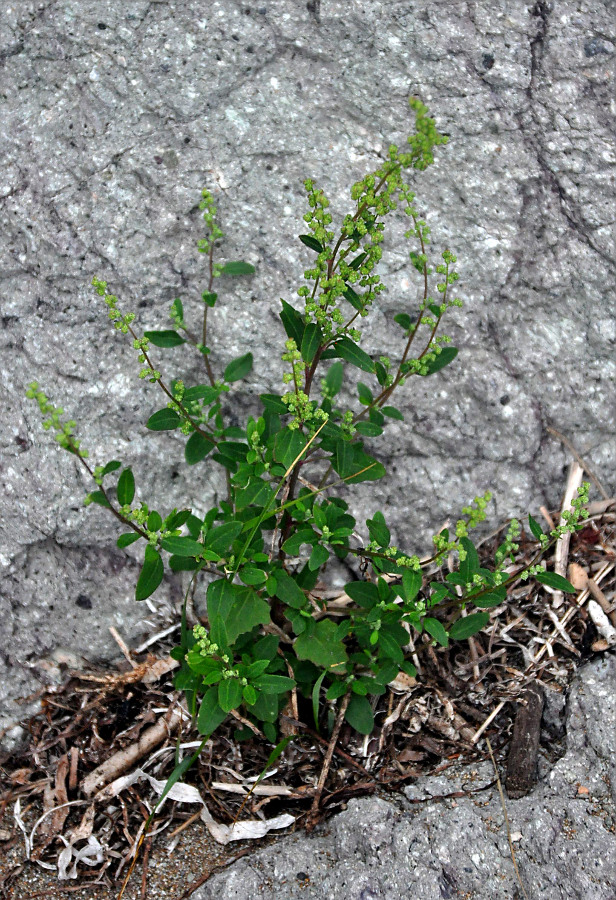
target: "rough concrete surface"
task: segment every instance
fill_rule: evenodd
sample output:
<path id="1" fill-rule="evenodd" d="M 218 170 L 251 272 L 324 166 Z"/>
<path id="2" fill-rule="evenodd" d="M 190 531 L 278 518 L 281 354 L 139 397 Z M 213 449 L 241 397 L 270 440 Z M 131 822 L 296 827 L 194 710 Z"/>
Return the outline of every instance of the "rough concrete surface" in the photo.
<path id="1" fill-rule="evenodd" d="M 128 641 L 152 627 L 152 609 L 130 607 L 138 551 L 113 549 L 118 523 L 103 509 L 82 506 L 91 484 L 75 459 L 58 450 L 23 391 L 33 377 L 78 425 L 77 431 L 94 464 L 117 458 L 134 467 L 139 497 L 164 512 L 188 503 L 203 513 L 223 484 L 213 465 L 185 466 L 180 436 L 148 433 L 143 422 L 165 401 L 137 376 L 139 365 L 130 341 L 115 332 L 89 282 L 94 274 L 106 279 L 124 311 L 136 311 L 138 330 L 167 327 L 170 301 L 181 296 L 188 316 L 198 315 L 207 272 L 195 245 L 203 231 L 197 204 L 204 184 L 215 192 L 225 238 L 223 259 L 246 259 L 258 267 L 255 277 L 230 281 L 212 320 L 213 365 L 218 373 L 230 359 L 250 349 L 255 353 L 255 380 L 236 386 L 230 408 L 238 418 L 254 408 L 257 393 L 281 388 L 279 297 L 293 301 L 310 254 L 297 239 L 306 205 L 302 180 L 309 175 L 326 190 L 339 220 L 349 207 L 349 186 L 374 166 L 391 141 L 402 144 L 412 124 L 406 98 L 413 93 L 425 101 L 451 143 L 438 151 L 436 165 L 417 179 L 418 202 L 433 229 L 433 249 L 457 252 L 465 310 L 452 313 L 449 330 L 461 350 L 457 363 L 437 376 L 409 385 L 400 401 L 408 424 L 394 424 L 374 447 L 388 464 L 389 480 L 353 491 L 362 516 L 385 506 L 398 544 L 412 550 L 429 547 L 431 533 L 479 492 L 493 490 L 492 522 L 559 500 L 568 454 L 546 430 L 548 423 L 569 436 L 613 490 L 616 327 L 614 293 L 614 58 L 616 27 L 610 0 L 440 2 L 389 0 L 243 0 L 96 0 L 1 0 L 0 5 L 0 220 L 1 224 L 0 449 L 1 684 L 8 698 L 38 686 L 29 664 L 70 642 L 77 651 L 102 657 L 115 649 L 106 629 L 120 617 Z M 393 312 L 414 307 L 418 294 L 400 218 L 387 243 L 380 271 L 387 286 L 363 338 L 366 351 L 396 353 L 388 328 Z M 203 381 L 198 359 L 178 348 L 154 355 L 164 377 Z M 29 583 L 27 574 L 50 565 L 48 577 Z M 80 595 L 90 596 L 93 608 L 75 613 Z M 170 585 L 156 594 L 156 605 L 175 594 Z M 3 697 L 0 705 L 10 719 L 16 708 Z"/>
<path id="2" fill-rule="evenodd" d="M 193 895 L 192 900 L 309 900 L 407 900 L 522 900 L 523 894 L 512 863 L 501 801 L 496 786 L 468 798 L 415 804 L 411 801 L 477 788 L 494 782 L 494 771 L 490 762 L 437 777 L 422 778 L 405 790 L 409 802 L 397 804 L 378 798 L 351 801 L 346 809 L 309 835 L 299 834 L 243 859 L 212 879 Z M 525 799 L 505 800 L 517 864 L 528 900 L 613 900 L 616 893 L 616 768 L 613 756 L 613 737 L 616 732 L 616 657 L 611 656 L 581 668 L 570 692 L 566 720 L 566 752 L 551 769 L 543 759 L 539 784 Z"/>

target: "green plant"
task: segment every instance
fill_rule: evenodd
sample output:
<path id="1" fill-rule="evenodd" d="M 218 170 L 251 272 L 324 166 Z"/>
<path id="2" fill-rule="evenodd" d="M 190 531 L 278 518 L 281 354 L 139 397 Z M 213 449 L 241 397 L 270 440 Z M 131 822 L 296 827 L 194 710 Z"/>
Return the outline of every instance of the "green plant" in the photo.
<path id="1" fill-rule="evenodd" d="M 208 346 L 208 314 L 219 301 L 214 282 L 255 272 L 244 262 L 215 263 L 214 252 L 222 238 L 211 193 L 204 189 L 201 204 L 208 233 L 198 247 L 208 258 L 209 278 L 198 335 L 192 331 L 179 298 L 171 306 L 172 329 L 135 334 L 133 313 L 122 315 L 104 280 L 92 279 L 117 330 L 131 335 L 143 367 L 139 375 L 163 390 L 167 404 L 148 418 L 147 427 L 154 432 L 178 430 L 186 436 L 185 461 L 190 466 L 214 462 L 226 469 L 228 496 L 201 519 L 187 508 L 164 515 L 144 502 L 135 504 L 135 480 L 131 468 L 116 460 L 91 468 L 72 428 L 33 381 L 26 395 L 37 402 L 60 446 L 77 457 L 98 485 L 85 501 L 106 506 L 127 529 L 116 541 L 119 548 L 144 540 L 144 560 L 136 588 L 136 600 L 148 598 L 163 581 L 165 553 L 171 570 L 207 577 L 208 624 L 188 629 L 184 602 L 180 645 L 171 654 L 180 664 L 175 683 L 184 692 L 201 734 L 209 735 L 235 710 L 261 729 L 270 741 L 277 742 L 279 717 L 294 689 L 312 708 L 317 727 L 323 722 L 323 701 L 339 700 L 349 725 L 366 735 L 375 728 L 371 696 L 382 695 L 400 671 L 417 674 L 405 651 L 412 631 L 442 646 L 471 637 L 489 622 L 489 608 L 502 604 L 513 579 L 533 577 L 554 588 L 572 592 L 570 583 L 540 566 L 540 557 L 564 532 L 579 529 L 588 487 L 582 488 L 565 523 L 547 536 L 530 516 L 529 527 L 539 546 L 537 556 L 525 570 L 509 576 L 504 569 L 518 548 L 519 523 L 514 520 L 497 552 L 492 571 L 482 567 L 468 531 L 483 521 L 490 494 L 476 498 L 456 524 L 455 532 L 435 534 L 433 556 L 423 563 L 392 546 L 385 518 L 379 510 L 366 522 L 370 539 L 364 547 L 355 536 L 356 520 L 334 488 L 383 478 L 385 467 L 364 449 L 364 439 L 382 435 L 387 419 L 404 419 L 390 398 L 410 377 L 432 377 L 457 357 L 448 337 L 438 334 L 444 314 L 463 303 L 450 294 L 457 279 L 455 255 L 445 249 L 436 265 L 429 255 L 429 229 L 414 205 L 415 196 L 402 177 L 409 170 L 424 171 L 433 161 L 433 148 L 446 143 L 421 102 L 411 98 L 416 127 L 404 153 L 392 144 L 385 162 L 351 188 L 354 211 L 345 216 L 336 238 L 326 194 L 306 180 L 309 211 L 304 217 L 310 233 L 298 236 L 314 259 L 298 292 L 303 310 L 283 300 L 280 316 L 286 336 L 282 357 L 288 368 L 281 393 L 261 395 L 262 413 L 241 428 L 227 425 L 223 401 L 234 384 L 248 376 L 254 360 L 249 352 L 228 364 L 221 375 Z M 418 310 L 401 310 L 394 318 L 401 344 L 394 363 L 388 356 L 371 357 L 360 347 L 360 325 L 385 287 L 377 271 L 386 217 L 400 205 L 409 219 L 410 259 L 424 288 Z M 180 380 L 166 382 L 151 358 L 151 347 L 165 348 L 191 344 L 204 362 L 205 383 L 187 386 Z M 334 612 L 311 592 L 330 559 L 358 558 L 365 578 L 346 584 L 347 606 Z M 345 376 L 357 368 L 365 381 L 350 380 L 358 401 L 348 410 L 339 400 Z M 426 583 L 422 569 L 435 567 L 450 555 L 458 566 L 443 578 Z M 121 469 L 114 487 L 109 476 Z"/>

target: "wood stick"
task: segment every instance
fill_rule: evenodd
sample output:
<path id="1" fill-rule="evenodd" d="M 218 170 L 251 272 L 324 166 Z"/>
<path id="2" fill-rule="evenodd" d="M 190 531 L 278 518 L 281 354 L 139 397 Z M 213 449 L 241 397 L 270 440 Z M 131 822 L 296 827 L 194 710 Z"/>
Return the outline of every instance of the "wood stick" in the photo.
<path id="1" fill-rule="evenodd" d="M 513 799 L 518 799 L 528 794 L 537 783 L 537 768 L 541 720 L 544 703 L 544 695 L 538 684 L 534 682 L 529 684 L 522 694 L 523 704 L 519 705 L 514 725 L 512 740 L 509 753 L 505 783 L 508 796 Z"/>
<path id="2" fill-rule="evenodd" d="M 182 720 L 183 712 L 178 706 L 172 708 L 152 726 L 143 733 L 137 742 L 126 748 L 117 752 L 90 773 L 83 781 L 81 786 L 84 794 L 89 797 L 109 782 L 128 770 L 132 765 L 174 732 Z"/>

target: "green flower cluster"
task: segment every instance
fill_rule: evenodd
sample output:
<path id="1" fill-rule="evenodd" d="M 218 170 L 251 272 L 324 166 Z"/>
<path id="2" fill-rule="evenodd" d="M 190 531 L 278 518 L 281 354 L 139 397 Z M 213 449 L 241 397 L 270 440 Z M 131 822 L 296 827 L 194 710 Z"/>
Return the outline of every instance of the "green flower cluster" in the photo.
<path id="1" fill-rule="evenodd" d="M 29 385 L 25 395 L 29 399 L 34 399 L 38 403 L 41 413 L 49 418 L 43 420 L 42 425 L 45 430 L 56 429 L 55 439 L 64 449 L 86 459 L 89 455 L 88 451 L 80 448 L 80 442 L 73 437 L 73 430 L 76 425 L 74 419 L 63 423 L 60 417 L 64 411 L 62 407 L 56 407 L 50 403 L 44 392 L 40 389 L 37 382 L 33 381 Z"/>

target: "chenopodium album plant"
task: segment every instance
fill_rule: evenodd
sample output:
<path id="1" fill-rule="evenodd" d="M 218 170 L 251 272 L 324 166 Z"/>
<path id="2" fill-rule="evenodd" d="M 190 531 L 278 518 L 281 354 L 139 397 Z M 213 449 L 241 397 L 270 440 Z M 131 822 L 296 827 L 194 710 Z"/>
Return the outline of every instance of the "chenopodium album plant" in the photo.
<path id="1" fill-rule="evenodd" d="M 288 705 L 291 691 L 304 698 L 319 728 L 336 699 L 344 697 L 346 721 L 362 735 L 374 728 L 373 702 L 400 673 L 417 674 L 406 653 L 413 633 L 442 646 L 471 637 L 489 623 L 489 608 L 502 604 L 513 577 L 504 570 L 518 548 L 519 522 L 512 521 L 490 570 L 481 566 L 468 530 L 484 521 L 489 492 L 465 508 L 451 535 L 446 529 L 434 536 L 434 554 L 424 563 L 391 545 L 390 532 L 380 510 L 367 521 L 370 542 L 363 547 L 356 533 L 356 521 L 335 487 L 383 478 L 385 467 L 364 448 L 364 439 L 382 435 L 388 419 L 404 419 L 390 399 L 412 377 L 432 377 L 457 357 L 448 337 L 438 334 L 446 312 L 463 304 L 450 294 L 457 279 L 455 256 L 446 249 L 436 263 L 429 253 L 429 228 L 419 214 L 404 172 L 425 170 L 433 161 L 433 148 L 446 143 L 421 101 L 410 99 L 416 126 L 404 152 L 392 144 L 385 162 L 351 188 L 353 211 L 346 215 L 336 237 L 326 195 L 309 179 L 304 182 L 310 207 L 304 218 L 310 232 L 298 237 L 314 258 L 297 293 L 304 308 L 282 301 L 280 316 L 287 337 L 281 357 L 287 368 L 281 393 L 262 394 L 262 413 L 241 428 L 226 424 L 223 400 L 235 384 L 248 376 L 254 363 L 251 352 L 231 361 L 221 374 L 208 345 L 208 314 L 219 302 L 214 282 L 255 272 L 247 262 L 214 262 L 215 249 L 222 239 L 212 195 L 204 189 L 200 205 L 208 232 L 198 247 L 208 258 L 209 278 L 198 335 L 178 298 L 171 304 L 172 329 L 135 334 L 133 313 L 123 315 L 104 281 L 92 279 L 117 330 L 131 335 L 143 367 L 139 375 L 163 390 L 167 404 L 146 421 L 152 432 L 179 430 L 186 437 L 185 460 L 189 466 L 220 464 L 227 472 L 228 496 L 201 519 L 188 508 L 163 515 L 143 502 L 135 504 L 135 480 L 131 468 L 116 460 L 91 468 L 73 432 L 75 421 L 61 422 L 61 414 L 33 381 L 26 395 L 38 401 L 46 429 L 53 428 L 60 446 L 78 457 L 98 486 L 84 501 L 105 506 L 128 530 L 117 539 L 120 549 L 140 540 L 146 545 L 135 598 L 144 601 L 162 584 L 165 557 L 170 570 L 193 572 L 187 595 L 199 573 L 207 577 L 207 622 L 188 629 L 184 602 L 180 645 L 171 652 L 180 665 L 174 682 L 185 694 L 201 735 L 210 735 L 233 710 L 260 727 L 271 742 L 277 741 L 279 716 Z M 393 317 L 400 341 L 392 338 L 388 355 L 373 357 L 360 347 L 360 326 L 385 288 L 377 271 L 387 215 L 400 206 L 409 218 L 410 259 L 424 290 L 418 310 L 403 309 Z M 528 524 L 539 546 L 533 563 L 514 577 L 534 578 L 558 590 L 574 591 L 567 580 L 542 568 L 538 561 L 563 532 L 579 529 L 588 494 L 584 485 L 561 526 L 546 535 L 530 515 Z M 180 380 L 166 382 L 151 357 L 151 347 L 166 348 L 192 344 L 204 364 L 204 383 L 189 385 Z M 347 602 L 333 610 L 312 591 L 332 558 L 358 560 L 363 578 L 346 584 Z M 433 571 L 448 556 L 458 561 L 456 570 L 427 584 L 421 568 Z M 338 400 L 346 376 L 358 400 L 349 410 Z M 123 468 L 113 487 L 109 476 Z"/>

